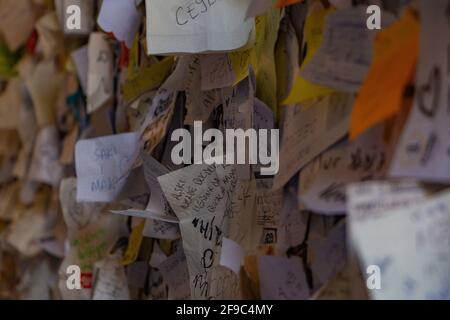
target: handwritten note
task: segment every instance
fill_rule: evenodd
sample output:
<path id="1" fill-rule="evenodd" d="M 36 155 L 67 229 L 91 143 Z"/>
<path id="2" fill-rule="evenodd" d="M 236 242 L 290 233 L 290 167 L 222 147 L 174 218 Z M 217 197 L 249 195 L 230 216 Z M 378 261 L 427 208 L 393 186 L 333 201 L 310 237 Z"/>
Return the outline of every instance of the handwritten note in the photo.
<path id="1" fill-rule="evenodd" d="M 306 278 L 301 260 L 297 257 L 290 259 L 283 257 L 262 256 L 258 258 L 258 270 L 259 274 L 261 298 L 264 300 L 299 300 L 306 299 L 309 295 L 309 289 L 307 283 Z"/>
<path id="2" fill-rule="evenodd" d="M 180 220 L 180 228 L 183 240 L 183 245 L 186 256 L 190 277 L 191 294 L 193 298 L 202 299 L 214 297 L 235 297 L 237 288 L 237 276 L 227 269 L 218 267 L 221 244 L 226 231 L 224 221 L 227 204 L 230 202 L 230 192 L 235 185 L 234 171 L 232 166 L 193 165 L 157 178 L 172 208 Z M 222 281 L 226 278 L 231 278 L 225 285 Z"/>
<path id="3" fill-rule="evenodd" d="M 306 55 L 300 70 L 303 71 L 305 67 L 314 57 L 322 44 L 326 17 L 335 10 L 332 6 L 328 9 L 322 9 L 314 11 L 306 18 L 304 29 L 304 35 L 307 46 L 307 50 Z M 328 87 L 308 81 L 308 80 L 300 74 L 297 78 L 289 95 L 282 103 L 286 105 L 289 105 L 306 101 L 331 94 L 334 90 Z"/>
<path id="4" fill-rule="evenodd" d="M 314 83 L 320 84 L 340 91 L 349 92 L 357 92 L 366 76 L 372 62 L 373 56 L 373 43 L 376 33 L 366 27 L 367 16 L 365 7 L 357 7 L 340 10 L 329 14 L 326 19 L 326 23 L 323 41 L 318 51 L 302 71 L 301 74 L 304 78 Z M 387 20 L 389 15 L 385 14 L 382 17 Z"/>
<path id="5" fill-rule="evenodd" d="M 189 275 L 186 258 L 181 246 L 175 252 L 174 254 L 169 257 L 158 266 L 158 268 L 161 272 L 163 276 L 165 281 L 169 287 L 168 298 L 172 300 L 182 299 L 183 300 L 189 299 L 191 295 L 190 290 L 189 279 Z"/>
<path id="6" fill-rule="evenodd" d="M 147 42 L 149 54 L 190 53 L 213 51 L 226 51 L 244 47 L 250 39 L 250 35 L 254 26 L 254 19 L 245 19 L 245 15 L 249 2 L 248 0 L 208 1 L 182 1 L 168 2 L 164 0 L 146 0 L 147 18 Z"/>
<path id="7" fill-rule="evenodd" d="M 446 183 L 450 182 L 450 134 L 448 124 L 450 120 L 450 93 L 450 54 L 450 39 L 431 36 L 437 34 L 450 32 L 450 26 L 448 15 L 448 1 L 440 0 L 430 5 L 424 1 L 420 2 L 421 21 L 422 25 L 421 29 L 419 66 L 416 78 L 416 91 L 414 105 L 400 139 L 395 156 L 391 164 L 390 175 L 394 177 L 412 177 L 431 182 Z"/>
<path id="8" fill-rule="evenodd" d="M 87 90 L 87 107 L 88 113 L 92 113 L 105 105 L 111 101 L 114 95 L 113 68 L 113 52 L 111 47 L 105 34 L 97 32 L 90 35 L 88 47 L 88 67 Z"/>
<path id="9" fill-rule="evenodd" d="M 75 155 L 76 170 L 78 179 L 77 182 L 77 197 L 78 201 L 93 202 L 108 202 L 115 199 L 124 184 L 132 166 L 138 154 L 139 148 L 139 135 L 135 133 L 124 134 L 98 138 L 89 140 L 81 140 L 76 144 Z"/>
<path id="10" fill-rule="evenodd" d="M 275 176 L 274 185 L 274 189 L 279 189 L 284 185 L 301 169 L 309 162 L 331 145 L 346 135 L 348 131 L 353 100 L 351 96 L 343 94 L 334 94 L 322 99 L 318 102 L 307 107 L 298 105 L 288 107 L 284 129 L 283 138 L 281 142 L 280 159 L 280 172 Z"/>
<path id="11" fill-rule="evenodd" d="M 381 289 L 369 292 L 374 299 L 417 299 L 444 300 L 450 298 L 450 256 L 448 248 L 450 240 L 448 231 L 450 226 L 450 193 L 444 192 L 419 203 L 415 201 L 411 202 L 411 196 L 400 198 L 396 201 L 387 202 L 384 210 L 377 209 L 371 214 L 364 214 L 359 208 L 356 212 L 352 209 L 373 204 L 372 196 L 374 188 L 363 187 L 350 188 L 349 195 L 352 200 L 350 211 L 352 240 L 365 269 L 371 265 L 379 266 L 381 273 Z M 382 199 L 375 188 L 375 198 Z M 403 194 L 409 191 L 403 188 Z"/>
<path id="12" fill-rule="evenodd" d="M 339 144 L 327 151 L 305 167 L 301 172 L 299 178 L 299 191 L 298 195 L 300 202 L 304 204 L 308 209 L 318 213 L 327 214 L 344 214 L 346 210 L 346 202 L 345 189 L 348 183 L 369 180 L 375 180 L 384 176 L 387 172 L 390 154 L 388 146 L 383 139 L 383 127 L 382 125 L 372 129 L 358 139 L 352 142 L 344 142 Z"/>
<path id="13" fill-rule="evenodd" d="M 103 260 L 97 263 L 98 270 L 93 293 L 93 300 L 128 300 L 130 296 L 127 279 L 124 267 L 119 262 L 118 254 L 116 252 L 116 255 L 108 256 Z"/>

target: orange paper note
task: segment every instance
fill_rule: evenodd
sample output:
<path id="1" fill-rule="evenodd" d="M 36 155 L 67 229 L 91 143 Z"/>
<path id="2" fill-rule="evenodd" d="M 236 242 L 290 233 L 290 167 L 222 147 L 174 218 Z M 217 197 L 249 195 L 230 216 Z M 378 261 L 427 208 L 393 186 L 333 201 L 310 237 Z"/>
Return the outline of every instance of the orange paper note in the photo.
<path id="1" fill-rule="evenodd" d="M 375 46 L 375 58 L 368 75 L 364 83 L 356 100 L 353 110 L 350 131 L 350 138 L 354 139 L 375 125 L 395 115 L 400 111 L 404 94 L 404 90 L 412 76 L 418 59 L 419 47 L 419 23 L 412 12 L 407 12 L 399 21 L 383 31 L 377 36 Z"/>
<path id="2" fill-rule="evenodd" d="M 284 7 L 298 3 L 303 2 L 303 0 L 278 0 L 277 5 L 278 8 L 280 8 Z"/>

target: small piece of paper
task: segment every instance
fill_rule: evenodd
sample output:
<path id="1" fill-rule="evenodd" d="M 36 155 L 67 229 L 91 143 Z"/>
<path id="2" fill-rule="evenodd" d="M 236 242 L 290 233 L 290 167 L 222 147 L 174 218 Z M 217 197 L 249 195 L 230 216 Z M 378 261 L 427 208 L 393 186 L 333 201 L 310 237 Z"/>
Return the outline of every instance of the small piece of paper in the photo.
<path id="1" fill-rule="evenodd" d="M 245 19 L 245 14 L 250 0 L 204 1 L 194 1 L 176 0 L 172 1 L 160 0 L 146 0 L 147 24 L 147 45 L 149 54 L 191 53 L 234 50 L 245 46 L 248 42 L 254 26 L 254 19 Z"/>
<path id="2" fill-rule="evenodd" d="M 92 113 L 105 105 L 111 101 L 114 95 L 114 79 L 113 75 L 114 73 L 113 54 L 112 49 L 105 34 L 97 32 L 90 35 L 88 47 L 88 67 L 87 90 L 87 109 L 88 113 Z"/>
<path id="3" fill-rule="evenodd" d="M 107 32 L 112 32 L 119 41 L 124 41 L 128 48 L 131 48 L 133 40 L 138 30 L 141 20 L 141 15 L 135 4 L 135 0 L 124 0 L 120 1 L 108 0 L 104 0 L 97 20 L 98 25 Z"/>
<path id="4" fill-rule="evenodd" d="M 241 247 L 235 242 L 229 239 L 224 237 L 222 240 L 222 246 L 219 264 L 223 266 L 228 268 L 233 271 L 237 274 L 239 274 L 241 266 L 243 262 L 244 258 L 244 253 Z"/>
<path id="5" fill-rule="evenodd" d="M 309 294 L 309 289 L 301 260 L 296 257 L 290 259 L 283 257 L 262 256 L 258 258 L 258 267 L 261 296 L 262 300 L 300 300 L 308 298 Z"/>
<path id="6" fill-rule="evenodd" d="M 301 169 L 323 151 L 342 138 L 347 134 L 349 126 L 351 109 L 353 101 L 353 97 L 343 94 L 333 94 L 307 107 L 298 105 L 288 107 L 284 129 L 283 138 L 281 142 L 280 159 L 280 172 L 275 176 L 273 189 L 279 189 L 284 185 Z"/>
<path id="7" fill-rule="evenodd" d="M 109 202 L 114 200 L 121 190 L 139 151 L 139 134 L 135 133 L 124 134 L 87 140 L 81 140 L 76 144 L 75 153 L 76 172 L 78 177 L 77 184 L 77 200 L 87 202 Z"/>

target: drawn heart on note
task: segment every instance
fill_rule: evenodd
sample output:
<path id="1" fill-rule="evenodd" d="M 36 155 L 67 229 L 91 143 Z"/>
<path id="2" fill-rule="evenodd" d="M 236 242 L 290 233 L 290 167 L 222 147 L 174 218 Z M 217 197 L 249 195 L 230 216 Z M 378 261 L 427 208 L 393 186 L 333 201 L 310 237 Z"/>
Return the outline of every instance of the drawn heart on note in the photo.
<path id="1" fill-rule="evenodd" d="M 426 116 L 429 118 L 433 118 L 435 115 L 439 106 L 441 93 L 441 87 L 442 79 L 440 70 L 436 65 L 432 70 L 426 84 L 419 87 L 417 91 L 417 98 L 419 110 Z"/>
<path id="2" fill-rule="evenodd" d="M 72 189 L 69 194 L 69 195 L 68 199 L 72 199 L 69 201 L 69 205 L 71 209 L 69 211 L 69 215 L 71 219 L 76 225 L 76 226 L 79 230 L 83 229 L 88 225 L 91 220 L 92 213 L 93 211 L 88 209 L 91 209 L 87 207 L 85 208 L 83 204 L 79 203 L 76 202 L 76 189 Z"/>

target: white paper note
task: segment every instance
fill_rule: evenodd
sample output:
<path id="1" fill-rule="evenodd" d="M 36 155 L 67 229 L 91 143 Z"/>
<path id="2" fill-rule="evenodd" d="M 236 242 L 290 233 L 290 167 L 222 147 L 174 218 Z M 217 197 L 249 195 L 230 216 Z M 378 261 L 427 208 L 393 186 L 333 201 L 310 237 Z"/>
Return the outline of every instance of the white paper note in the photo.
<path id="1" fill-rule="evenodd" d="M 110 0 L 104 0 L 97 21 L 99 26 L 106 32 L 112 32 L 119 41 L 124 41 L 128 48 L 131 48 L 132 43 L 140 25 L 142 16 L 136 6 L 134 0 L 124 0 L 120 1 Z"/>
<path id="2" fill-rule="evenodd" d="M 368 184 L 349 188 L 349 197 L 350 201 L 349 212 L 351 224 L 350 228 L 352 243 L 361 260 L 364 272 L 369 266 L 377 266 L 380 270 L 380 289 L 369 291 L 373 298 L 382 300 L 399 299 L 413 300 L 418 299 L 443 300 L 450 299 L 450 253 L 448 249 L 450 245 L 450 192 L 445 192 L 424 201 L 416 186 L 408 187 L 397 187 Z"/>
<path id="3" fill-rule="evenodd" d="M 450 53 L 450 37 L 438 35 L 450 34 L 450 26 L 448 14 L 448 0 L 437 0 L 431 5 L 426 1 L 420 1 L 421 28 L 419 65 L 416 77 L 416 91 L 414 105 L 406 125 L 402 133 L 391 168 L 390 175 L 394 177 L 413 177 L 425 181 L 441 183 L 450 183 L 450 177 Z"/>
<path id="4" fill-rule="evenodd" d="M 220 265 L 228 268 L 233 271 L 237 274 L 239 274 L 240 270 L 244 257 L 244 253 L 241 247 L 234 241 L 224 237 L 222 241 L 222 247 L 220 257 Z"/>
<path id="5" fill-rule="evenodd" d="M 275 176 L 274 189 L 279 189 L 285 184 L 301 169 L 318 155 L 346 135 L 348 131 L 353 100 L 351 96 L 343 94 L 336 94 L 322 99 L 318 102 L 306 108 L 300 105 L 288 107 L 281 144 L 280 157 L 280 172 Z"/>
<path id="6" fill-rule="evenodd" d="M 114 95 L 114 82 L 113 53 L 112 48 L 108 41 L 106 34 L 98 32 L 90 35 L 88 47 L 88 67 L 87 90 L 87 109 L 88 113 L 91 113 L 102 107 L 106 104 L 111 101 Z"/>
<path id="7" fill-rule="evenodd" d="M 245 19 L 245 15 L 249 2 L 248 0 L 218 0 L 214 1 L 200 0 L 146 0 L 147 32 L 148 54 L 191 53 L 234 50 L 245 46 L 249 42 L 254 25 L 254 19 Z"/>
<path id="8" fill-rule="evenodd" d="M 374 38 L 377 32 L 367 28 L 367 20 L 366 7 L 360 7 L 343 9 L 329 14 L 326 19 L 326 25 L 322 45 L 312 59 L 305 67 L 301 74 L 306 80 L 346 92 L 357 92 L 366 76 L 372 63 Z M 382 13 L 382 18 L 387 21 L 393 21 L 392 17 L 386 13 Z M 387 26 L 384 22 L 382 26 Z"/>
<path id="9" fill-rule="evenodd" d="M 139 136 L 136 132 L 98 138 L 89 140 L 81 140 L 76 144 L 75 153 L 76 171 L 78 179 L 77 182 L 77 200 L 87 202 L 108 202 L 113 201 L 120 191 L 139 152 Z"/>

